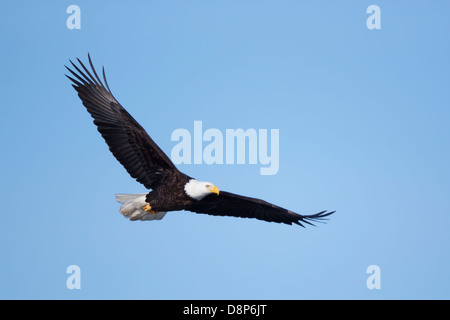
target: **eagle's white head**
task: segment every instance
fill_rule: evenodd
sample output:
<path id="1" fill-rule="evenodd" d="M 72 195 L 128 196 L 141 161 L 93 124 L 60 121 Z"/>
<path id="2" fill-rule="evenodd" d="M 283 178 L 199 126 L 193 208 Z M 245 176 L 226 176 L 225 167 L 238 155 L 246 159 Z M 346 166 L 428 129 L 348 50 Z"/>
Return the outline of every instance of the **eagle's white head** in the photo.
<path id="1" fill-rule="evenodd" d="M 219 189 L 213 184 L 209 182 L 205 182 L 199 181 L 195 179 L 190 179 L 186 184 L 184 188 L 185 191 L 187 195 L 196 200 L 200 200 L 204 198 L 206 196 L 210 194 L 214 194 L 219 195 Z"/>

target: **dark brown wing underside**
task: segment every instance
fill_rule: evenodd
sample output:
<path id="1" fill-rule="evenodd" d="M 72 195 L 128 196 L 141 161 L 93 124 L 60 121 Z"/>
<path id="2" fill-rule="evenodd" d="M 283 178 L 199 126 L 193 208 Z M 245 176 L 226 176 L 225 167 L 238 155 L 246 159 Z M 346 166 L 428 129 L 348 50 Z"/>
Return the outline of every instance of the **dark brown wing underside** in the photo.
<path id="1" fill-rule="evenodd" d="M 324 221 L 326 217 L 334 212 L 323 211 L 313 215 L 301 215 L 259 199 L 246 197 L 227 192 L 221 191 L 219 195 L 210 195 L 194 203 L 188 210 L 193 212 L 219 216 L 230 216 L 246 218 L 254 218 L 265 221 L 289 224 L 294 223 L 303 226 L 303 223 L 312 225 L 314 221 Z"/>
<path id="2" fill-rule="evenodd" d="M 94 123 L 105 140 L 108 145 L 110 150 L 116 158 L 125 168 L 129 174 L 148 189 L 153 189 L 159 185 L 167 175 L 181 174 L 164 152 L 156 144 L 139 124 L 118 102 L 112 94 L 107 83 L 104 71 L 103 72 L 104 85 L 98 76 L 89 57 L 89 61 L 93 75 L 83 64 L 79 59 L 77 59 L 83 71 L 71 61 L 70 61 L 75 71 L 66 67 L 74 77 L 66 76 L 73 82 L 73 86 L 77 92 L 83 104 L 94 119 Z"/>

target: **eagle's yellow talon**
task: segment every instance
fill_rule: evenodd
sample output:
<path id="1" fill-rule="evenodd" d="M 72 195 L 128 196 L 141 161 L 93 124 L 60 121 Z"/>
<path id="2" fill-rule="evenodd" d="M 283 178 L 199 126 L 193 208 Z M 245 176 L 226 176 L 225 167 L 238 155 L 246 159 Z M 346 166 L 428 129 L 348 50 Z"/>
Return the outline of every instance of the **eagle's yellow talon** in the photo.
<path id="1" fill-rule="evenodd" d="M 148 204 L 147 204 L 141 208 L 143 209 L 143 210 L 151 214 L 156 214 L 159 212 L 157 211 L 153 211 L 150 205 Z"/>

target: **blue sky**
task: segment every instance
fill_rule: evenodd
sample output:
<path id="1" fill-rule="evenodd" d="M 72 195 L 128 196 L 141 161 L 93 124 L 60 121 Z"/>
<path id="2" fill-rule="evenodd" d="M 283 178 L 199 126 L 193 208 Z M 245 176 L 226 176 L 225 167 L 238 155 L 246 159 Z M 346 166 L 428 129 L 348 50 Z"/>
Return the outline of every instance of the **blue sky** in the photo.
<path id="1" fill-rule="evenodd" d="M 49 299 L 450 299 L 450 254 L 449 140 L 450 100 L 448 92 L 450 68 L 449 19 L 450 4 L 446 1 L 352 1 L 115 1 L 3 2 L 0 23 L 0 57 L 2 62 L 0 136 L 2 146 L 0 191 L 0 299 Z M 77 57 L 85 61 L 89 51 L 97 67 L 105 66 L 110 86 L 117 99 L 141 124 L 168 155 L 176 143 L 169 138 L 177 127 L 193 130 L 194 121 L 201 120 L 205 128 L 280 129 L 280 166 L 277 175 L 260 176 L 259 165 L 179 165 L 181 170 L 200 179 L 212 181 L 221 189 L 264 199 L 305 215 L 323 210 L 338 210 L 325 225 L 303 228 L 258 221 L 175 212 L 156 222 L 130 222 L 121 216 L 113 194 L 146 192 L 114 159 L 66 78 L 64 65 Z M 374 4 L 381 8 L 381 30 L 369 30 L 366 26 L 367 6 Z M 81 8 L 81 30 L 68 30 L 66 8 L 73 3 Z M 81 290 L 69 290 L 66 285 L 68 265 L 78 265 L 81 270 Z M 368 290 L 366 268 L 377 264 L 381 271 L 381 289 Z"/>

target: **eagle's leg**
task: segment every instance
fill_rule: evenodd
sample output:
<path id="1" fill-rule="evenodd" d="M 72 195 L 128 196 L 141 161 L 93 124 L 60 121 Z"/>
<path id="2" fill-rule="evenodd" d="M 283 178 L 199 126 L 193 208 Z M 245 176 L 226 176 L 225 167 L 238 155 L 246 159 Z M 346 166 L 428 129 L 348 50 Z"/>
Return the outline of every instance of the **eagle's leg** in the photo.
<path id="1" fill-rule="evenodd" d="M 152 210 L 152 209 L 150 205 L 151 204 L 147 204 L 141 208 L 143 209 L 143 210 L 151 214 L 156 214 L 160 211 L 156 211 Z"/>

